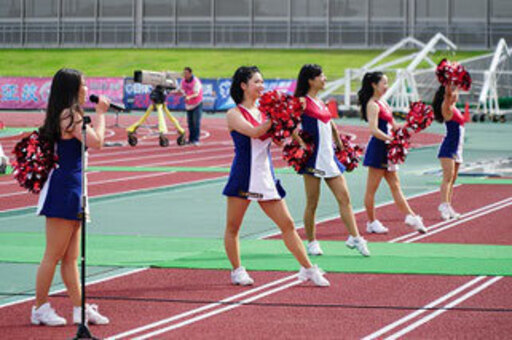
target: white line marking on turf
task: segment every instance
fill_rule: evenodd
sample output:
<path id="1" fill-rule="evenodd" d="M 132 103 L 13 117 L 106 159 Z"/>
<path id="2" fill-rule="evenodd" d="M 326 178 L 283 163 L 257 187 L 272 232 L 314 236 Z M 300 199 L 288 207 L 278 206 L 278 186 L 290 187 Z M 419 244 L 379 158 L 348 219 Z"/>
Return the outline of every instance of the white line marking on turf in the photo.
<path id="1" fill-rule="evenodd" d="M 429 232 L 425 234 L 419 235 L 411 239 L 405 241 L 402 243 L 409 243 L 434 235 L 438 233 L 454 227 L 460 224 L 477 218 L 491 213 L 502 209 L 512 205 L 512 202 L 509 202 L 502 205 L 497 206 L 491 209 L 484 211 L 461 220 L 460 219 L 453 223 Z"/>
<path id="2" fill-rule="evenodd" d="M 426 228 L 430 232 L 425 235 L 430 235 L 431 230 L 450 224 L 480 212 L 511 201 L 512 197 L 507 198 L 487 205 L 467 212 L 461 215 L 461 219 L 444 221 L 438 223 L 430 226 Z M 387 242 L 393 243 L 417 236 L 418 236 L 418 232 L 415 231 L 401 236 L 393 239 Z"/>
<path id="3" fill-rule="evenodd" d="M 226 306 L 222 308 L 217 309 L 208 313 L 202 314 L 190 319 L 155 331 L 136 338 L 137 339 L 147 339 L 152 337 L 187 325 L 210 317 L 219 314 L 239 307 L 245 304 L 247 304 L 264 297 L 275 293 L 284 290 L 302 283 L 299 279 L 292 282 L 270 290 L 264 292 L 257 295 L 241 301 L 239 303 Z"/>
<path id="4" fill-rule="evenodd" d="M 439 192 L 439 189 L 434 189 L 429 191 L 419 193 L 407 197 L 407 201 L 408 200 L 428 195 L 434 193 Z M 339 212 L 337 214 L 329 216 L 323 219 L 317 221 L 316 224 L 323 223 L 340 218 Z M 394 204 L 394 200 L 390 200 L 382 203 L 376 206 L 376 208 L 379 208 Z M 280 230 L 266 234 L 265 234 L 260 238 L 266 238 L 274 236 L 281 234 Z M 354 211 L 354 215 L 365 211 L 364 207 Z M 296 225 L 296 229 L 304 228 L 304 224 L 300 225 Z M 462 184 L 456 184 L 454 187 L 460 186 Z M 413 233 L 417 235 L 417 232 Z"/>
<path id="5" fill-rule="evenodd" d="M 363 338 L 363 340 L 370 340 L 375 339 L 397 327 L 414 318 L 428 311 L 432 308 L 456 295 L 470 287 L 486 278 L 486 276 L 479 276 L 464 284 L 451 291 L 437 299 L 427 304 L 421 308 L 407 315 L 368 335 Z"/>
<path id="6" fill-rule="evenodd" d="M 91 281 L 86 284 L 86 286 L 88 286 L 107 281 L 117 278 L 133 274 L 149 269 L 150 268 L 143 267 L 145 268 L 138 268 L 122 273 Z M 35 299 L 35 295 L 34 297 L 27 298 L 3 304 L 0 304 L 0 309 L 5 307 L 14 305 L 33 300 Z M 49 293 L 50 296 L 54 294 L 58 294 L 66 291 L 66 288 L 61 288 L 63 289 L 54 290 Z"/>
<path id="7" fill-rule="evenodd" d="M 227 302 L 230 302 L 234 300 L 257 292 L 282 283 L 288 281 L 297 277 L 297 273 L 277 280 L 272 281 L 266 284 L 223 299 L 215 303 L 213 303 L 196 308 L 153 323 L 140 327 L 118 334 L 111 336 L 107 339 L 117 339 L 125 337 L 148 330 L 148 329 L 157 327 L 183 318 L 215 307 L 220 306 Z"/>
<path id="8" fill-rule="evenodd" d="M 503 278 L 502 276 L 497 276 L 468 292 L 462 296 L 448 304 L 442 307 L 444 308 L 436 311 L 411 324 L 400 331 L 392 335 L 386 339 L 394 340 L 406 334 L 422 325 L 436 317 L 444 313 L 455 306 L 480 292 L 493 284 Z"/>

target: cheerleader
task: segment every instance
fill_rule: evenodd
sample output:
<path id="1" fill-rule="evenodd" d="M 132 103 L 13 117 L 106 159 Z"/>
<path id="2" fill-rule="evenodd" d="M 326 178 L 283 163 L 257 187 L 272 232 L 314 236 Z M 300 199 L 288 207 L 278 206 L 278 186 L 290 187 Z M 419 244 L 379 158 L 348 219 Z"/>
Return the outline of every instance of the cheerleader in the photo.
<path id="1" fill-rule="evenodd" d="M 227 197 L 227 221 L 224 240 L 226 253 L 233 268 L 231 272 L 231 283 L 238 285 L 252 285 L 254 281 L 241 264 L 239 245 L 239 232 L 244 215 L 251 201 L 257 201 L 264 212 L 281 230 L 284 243 L 300 264 L 299 279 L 303 281 L 311 280 L 318 286 L 330 286 L 329 281 L 323 277 L 323 272 L 318 267 L 311 264 L 304 247 L 295 229 L 294 223 L 284 200 L 285 192 L 279 181 L 275 179 L 270 151 L 271 139 L 267 132 L 271 126 L 271 121 L 262 115 L 257 106 L 256 102 L 263 92 L 264 86 L 262 75 L 256 66 L 238 68 L 233 76 L 230 94 L 237 106 L 226 113 L 227 123 L 235 148 L 235 154 L 231 168 L 229 178 L 223 192 Z"/>
<path id="2" fill-rule="evenodd" d="M 302 129 L 310 135 L 314 142 L 314 150 L 312 156 L 300 172 L 303 176 L 307 204 L 304 213 L 304 224 L 308 242 L 307 248 L 310 255 L 322 255 L 323 252 L 315 235 L 315 214 L 319 199 L 321 182 L 323 178 L 333 194 L 338 204 L 340 215 L 349 233 L 346 246 L 352 249 L 356 248 L 364 256 L 370 255 L 366 242 L 359 234 L 352 207 L 346 181 L 343 175 L 345 168 L 336 157 L 333 143 L 342 148 L 341 141 L 335 124 L 331 119 L 331 115 L 327 107 L 317 96 L 318 92 L 325 88 L 326 78 L 320 66 L 315 64 L 305 64 L 300 71 L 294 96 L 300 98 L 304 108 L 304 112 L 302 116 Z M 294 138 L 299 138 L 296 134 Z"/>
<path id="3" fill-rule="evenodd" d="M 31 323 L 37 325 L 60 326 L 66 324 L 66 319 L 58 315 L 48 301 L 48 294 L 57 264 L 60 262 L 61 276 L 73 305 L 73 323 L 81 323 L 81 291 L 79 283 L 77 260 L 79 253 L 81 220 L 79 216 L 81 212 L 82 172 L 81 146 L 82 142 L 81 128 L 83 117 L 83 106 L 87 96 L 87 88 L 84 77 L 79 71 L 71 69 L 61 69 L 55 75 L 52 82 L 45 121 L 40 130 L 41 134 L 55 145 L 59 166 L 51 172 L 40 193 L 37 213 L 46 217 L 46 249 L 37 272 L 35 305 L 32 309 Z M 87 127 L 87 146 L 99 148 L 103 145 L 105 126 L 104 114 L 109 106 L 109 100 L 101 95 L 96 110 L 97 116 L 95 128 Z M 96 305 L 86 305 L 86 321 L 91 324 L 109 324 L 109 319 L 99 313 Z"/>
<path id="4" fill-rule="evenodd" d="M 400 211 L 406 215 L 405 220 L 405 224 L 413 228 L 421 233 L 427 232 L 421 217 L 413 212 L 402 192 L 397 171 L 399 166 L 388 163 L 386 143 L 392 141 L 389 130 L 401 127 L 396 124 L 393 118 L 391 110 L 385 101 L 380 99 L 388 89 L 388 78 L 381 72 L 369 72 L 364 75 L 361 88 L 358 92 L 358 96 L 362 117 L 369 125 L 371 137 L 366 148 L 363 165 L 368 167 L 368 174 L 366 190 L 364 202 L 368 218 L 367 227 L 367 232 L 372 233 L 387 233 L 388 229 L 375 217 L 375 194 L 383 177 L 388 184 L 395 202 Z"/>
<path id="5" fill-rule="evenodd" d="M 443 172 L 443 178 L 440 189 L 441 197 L 441 203 L 438 208 L 442 219 L 445 220 L 460 218 L 460 214 L 454 211 L 451 204 L 453 195 L 453 187 L 458 174 L 460 165 L 463 161 L 462 154 L 464 134 L 464 118 L 460 111 L 455 106 L 458 100 L 458 89 L 449 83 L 447 86 L 441 85 L 435 94 L 433 101 L 433 106 L 435 118 L 438 122 L 445 123 L 446 130 L 446 134 L 439 148 L 438 157 L 440 161 Z"/>

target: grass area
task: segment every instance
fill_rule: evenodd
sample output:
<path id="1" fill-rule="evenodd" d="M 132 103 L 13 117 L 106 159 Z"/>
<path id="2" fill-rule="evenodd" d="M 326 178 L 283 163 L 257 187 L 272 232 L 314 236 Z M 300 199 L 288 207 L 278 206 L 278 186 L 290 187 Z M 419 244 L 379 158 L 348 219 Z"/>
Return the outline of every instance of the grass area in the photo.
<path id="1" fill-rule="evenodd" d="M 0 64 L 0 76 L 20 76 L 51 77 L 59 69 L 63 67 L 75 68 L 81 70 L 87 76 L 110 76 L 114 77 L 131 76 L 134 70 L 143 69 L 159 71 L 164 70 L 170 70 L 181 71 L 184 66 L 191 66 L 199 77 L 210 78 L 231 77 L 236 67 L 240 65 L 258 65 L 266 78 L 296 78 L 301 65 L 308 63 L 316 63 L 322 65 L 328 78 L 335 79 L 344 76 L 344 68 L 355 68 L 360 67 L 378 55 L 383 50 L 354 50 L 272 49 L 10 49 L 1 51 Z M 460 60 L 489 52 L 487 51 L 461 51 L 456 54 L 455 59 Z M 390 60 L 410 53 L 410 51 L 402 50 L 385 59 Z M 441 52 L 433 57 L 436 62 L 449 55 Z"/>

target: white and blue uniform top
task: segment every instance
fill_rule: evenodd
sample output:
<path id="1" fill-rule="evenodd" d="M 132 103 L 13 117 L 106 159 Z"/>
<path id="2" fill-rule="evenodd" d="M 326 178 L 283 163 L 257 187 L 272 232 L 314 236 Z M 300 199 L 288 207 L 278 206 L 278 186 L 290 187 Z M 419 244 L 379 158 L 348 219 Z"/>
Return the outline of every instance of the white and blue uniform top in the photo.
<path id="1" fill-rule="evenodd" d="M 71 220 L 80 220 L 82 185 L 81 181 L 82 169 L 81 148 L 82 142 L 75 138 L 70 139 L 61 139 L 56 142 L 56 150 L 58 157 L 58 167 L 52 170 L 40 193 L 38 204 L 37 214 L 55 218 L 61 218 Z"/>
<path id="2" fill-rule="evenodd" d="M 326 105 L 321 101 L 317 101 L 309 96 L 305 96 L 306 106 L 302 118 L 302 130 L 306 132 L 312 137 L 314 144 L 313 154 L 303 168 L 298 173 L 312 175 L 316 177 L 327 178 L 331 178 L 339 176 L 345 171 L 345 167 L 340 163 L 335 154 L 333 140 L 331 121 L 331 115 Z"/>
<path id="3" fill-rule="evenodd" d="M 251 138 L 236 131 L 232 130 L 230 134 L 233 140 L 235 148 L 235 154 L 227 183 L 223 191 L 223 195 L 253 200 L 276 200 L 284 198 L 286 194 L 279 181 L 275 177 L 270 151 L 271 139 L 268 134 L 258 138 Z M 260 122 L 255 119 L 245 107 L 239 105 L 238 109 L 244 118 L 253 126 L 258 126 L 264 122 L 265 118 Z"/>
<path id="4" fill-rule="evenodd" d="M 388 163 L 388 150 L 385 141 L 372 136 L 367 145 L 363 163 L 364 166 L 380 169 L 384 169 L 388 171 L 397 171 L 399 166 Z M 391 111 L 385 106 L 378 101 L 375 101 L 379 107 L 378 120 L 378 129 L 387 135 L 391 131 L 394 120 Z"/>
<path id="5" fill-rule="evenodd" d="M 456 163 L 462 163 L 463 161 L 462 152 L 463 154 L 463 146 L 464 134 L 465 130 L 464 125 L 465 121 L 463 116 L 459 110 L 454 107 L 452 111 L 453 114 L 451 119 L 445 122 L 446 134 L 440 146 L 438 154 L 438 158 L 449 158 L 454 159 Z"/>

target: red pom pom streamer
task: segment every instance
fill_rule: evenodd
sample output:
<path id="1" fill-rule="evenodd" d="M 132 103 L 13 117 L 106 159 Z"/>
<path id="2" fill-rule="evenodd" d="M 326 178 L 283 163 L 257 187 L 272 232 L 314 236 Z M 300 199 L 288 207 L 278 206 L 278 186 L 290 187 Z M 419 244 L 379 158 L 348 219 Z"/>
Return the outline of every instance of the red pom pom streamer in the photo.
<path id="1" fill-rule="evenodd" d="M 312 137 L 307 133 L 301 130 L 300 129 L 299 135 L 304 143 L 303 147 L 297 140 L 293 139 L 283 147 L 283 154 L 282 156 L 285 161 L 298 172 L 304 168 L 307 162 L 313 153 L 314 147 L 314 143 Z"/>
<path id="2" fill-rule="evenodd" d="M 358 145 L 351 142 L 351 138 L 347 135 L 340 135 L 341 142 L 342 144 L 342 148 L 336 147 L 335 152 L 337 158 L 345 167 L 347 172 L 353 171 L 358 166 L 361 157 L 364 151 L 364 148 L 362 148 Z"/>
<path id="3" fill-rule="evenodd" d="M 393 139 L 388 145 L 388 161 L 393 164 L 399 164 L 404 163 L 407 154 L 410 147 L 410 138 L 411 136 L 407 128 L 403 127 L 392 131 L 392 135 Z"/>
<path id="4" fill-rule="evenodd" d="M 300 122 L 303 110 L 302 105 L 299 99 L 291 95 L 276 90 L 272 90 L 263 94 L 259 101 L 259 110 L 272 120 L 272 126 L 269 131 L 274 142 L 279 143 L 291 136 L 293 132 Z"/>
<path id="5" fill-rule="evenodd" d="M 462 90 L 467 91 L 470 89 L 472 81 L 470 74 L 465 69 L 463 66 L 457 63 L 450 63 L 447 59 L 443 59 L 438 65 L 436 69 L 436 75 L 440 83 L 445 86 L 451 83 L 461 88 Z"/>
<path id="6" fill-rule="evenodd" d="M 53 145 L 45 139 L 36 131 L 34 131 L 15 145 L 13 152 L 15 159 L 12 163 L 14 177 L 19 183 L 23 187 L 36 194 L 39 193 L 47 179 L 50 171 L 57 166 L 58 158 L 53 151 Z"/>
<path id="7" fill-rule="evenodd" d="M 409 112 L 406 118 L 406 127 L 411 129 L 416 133 L 421 131 L 425 129 L 430 126 L 434 119 L 434 115 L 432 107 L 420 101 L 411 103 Z"/>

